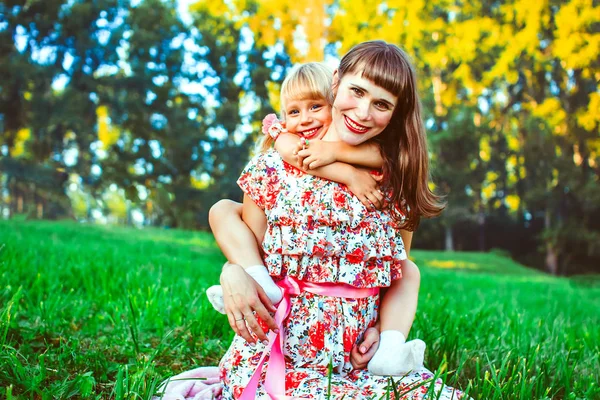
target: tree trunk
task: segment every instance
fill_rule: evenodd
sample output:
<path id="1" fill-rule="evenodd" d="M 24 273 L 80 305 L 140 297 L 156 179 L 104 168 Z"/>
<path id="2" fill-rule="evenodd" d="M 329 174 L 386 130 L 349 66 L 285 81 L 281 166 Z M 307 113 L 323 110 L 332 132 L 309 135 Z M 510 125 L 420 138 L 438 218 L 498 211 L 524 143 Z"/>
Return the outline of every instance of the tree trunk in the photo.
<path id="1" fill-rule="evenodd" d="M 485 229 L 485 213 L 481 210 L 478 215 L 478 224 L 479 228 L 478 241 L 479 251 L 483 252 L 486 250 Z"/>
<path id="2" fill-rule="evenodd" d="M 558 271 L 558 254 L 552 239 L 547 237 L 546 242 L 546 257 L 545 262 L 547 271 L 553 275 L 557 275 Z M 551 229 L 551 213 L 548 208 L 545 213 L 545 220 L 544 224 L 545 226 L 545 230 L 548 231 Z"/>
<path id="3" fill-rule="evenodd" d="M 446 225 L 445 228 L 445 250 L 448 251 L 454 251 L 453 234 L 451 225 Z"/>

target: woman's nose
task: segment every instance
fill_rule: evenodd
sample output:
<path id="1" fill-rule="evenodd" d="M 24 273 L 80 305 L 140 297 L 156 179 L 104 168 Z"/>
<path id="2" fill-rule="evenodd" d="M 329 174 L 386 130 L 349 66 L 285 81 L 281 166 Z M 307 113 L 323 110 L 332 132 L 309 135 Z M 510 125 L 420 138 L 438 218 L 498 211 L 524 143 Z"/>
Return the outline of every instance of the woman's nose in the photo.
<path id="1" fill-rule="evenodd" d="M 369 102 L 365 101 L 361 101 L 356 108 L 356 115 L 359 119 L 363 120 L 367 120 L 369 118 L 370 114 L 370 106 Z"/>

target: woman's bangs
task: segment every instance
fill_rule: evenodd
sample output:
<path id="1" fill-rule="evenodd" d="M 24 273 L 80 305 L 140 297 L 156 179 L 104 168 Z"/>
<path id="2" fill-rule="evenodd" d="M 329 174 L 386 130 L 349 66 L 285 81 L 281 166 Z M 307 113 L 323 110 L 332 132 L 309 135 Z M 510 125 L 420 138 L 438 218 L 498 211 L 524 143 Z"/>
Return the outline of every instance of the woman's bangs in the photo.
<path id="1" fill-rule="evenodd" d="M 360 57 L 356 57 L 355 62 L 348 65 L 347 72 L 360 73 L 362 77 L 385 89 L 391 93 L 397 95 L 402 92 L 405 87 L 408 73 L 404 70 L 408 65 L 402 60 L 398 60 L 394 53 L 388 52 L 367 52 Z M 398 65 L 402 66 L 400 69 Z"/>

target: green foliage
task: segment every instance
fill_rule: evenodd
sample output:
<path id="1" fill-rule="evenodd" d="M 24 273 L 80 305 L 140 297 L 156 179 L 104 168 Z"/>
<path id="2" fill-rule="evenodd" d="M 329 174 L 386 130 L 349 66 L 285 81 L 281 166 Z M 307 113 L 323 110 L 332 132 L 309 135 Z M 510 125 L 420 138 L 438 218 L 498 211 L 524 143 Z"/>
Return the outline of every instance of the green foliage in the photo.
<path id="1" fill-rule="evenodd" d="M 305 1 L 199 1 L 190 6 L 191 25 L 182 22 L 174 1 L 146 0 L 132 4 L 129 0 L 68 1 L 64 0 L 33 1 L 15 0 L 0 3 L 0 76 L 0 145 L 3 194 L 1 208 L 39 218 L 92 214 L 92 207 L 106 212 L 104 205 L 94 205 L 114 183 L 132 207 L 144 213 L 148 225 L 205 228 L 209 206 L 222 197 L 240 199 L 235 180 L 251 153 L 262 117 L 277 104 L 274 93 L 292 62 L 313 61 L 342 54 L 359 41 L 381 38 L 402 46 L 414 59 L 429 132 L 436 189 L 447 196 L 448 210 L 434 223 L 436 231 L 444 231 L 449 250 L 462 241 L 476 243 L 480 250 L 499 245 L 487 232 L 498 218 L 520 226 L 519 234 L 534 237 L 530 255 L 553 274 L 567 274 L 599 268 L 600 203 L 599 66 L 598 3 L 590 0 L 549 1 L 483 1 L 458 5 L 454 2 L 392 1 L 384 4 L 362 0 L 313 3 Z M 89 210 L 71 209 L 65 195 L 65 180 L 52 179 L 66 172 L 80 195 L 91 198 Z M 427 242 L 428 247 L 441 247 L 443 235 Z M 124 222 L 122 207 L 113 208 L 117 213 Z M 516 246 L 511 246 L 513 255 L 523 252 Z"/>
<path id="2" fill-rule="evenodd" d="M 232 337 L 226 318 L 211 309 L 203 293 L 208 286 L 216 282 L 223 259 L 211 235 L 177 230 L 145 229 L 141 230 L 62 223 L 0 221 L 0 387 L 4 398 L 150 398 L 162 380 L 173 374 L 200 365 L 216 365 Z M 599 280 L 557 278 L 528 269 L 498 254 L 429 252 L 415 250 L 411 253 L 422 271 L 421 302 L 411 337 L 419 337 L 427 343 L 426 365 L 449 384 L 465 390 L 477 399 L 585 398 L 592 399 L 599 396 L 600 349 Z"/>

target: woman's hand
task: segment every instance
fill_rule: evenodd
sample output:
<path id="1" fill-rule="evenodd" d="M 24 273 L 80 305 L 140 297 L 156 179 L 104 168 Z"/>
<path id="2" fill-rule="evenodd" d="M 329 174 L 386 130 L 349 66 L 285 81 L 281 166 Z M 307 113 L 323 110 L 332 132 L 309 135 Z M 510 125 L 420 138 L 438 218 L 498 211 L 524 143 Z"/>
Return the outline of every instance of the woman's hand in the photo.
<path id="1" fill-rule="evenodd" d="M 354 369 L 362 369 L 366 368 L 369 362 L 375 353 L 379 345 L 379 330 L 375 327 L 366 329 L 362 342 L 355 344 L 350 353 L 350 360 Z"/>
<path id="2" fill-rule="evenodd" d="M 297 157 L 298 166 L 303 170 L 314 169 L 334 163 L 338 159 L 336 158 L 337 144 L 334 142 L 326 142 L 319 140 L 308 141 L 307 139 L 301 139 L 297 145 L 294 153 Z"/>
<path id="3" fill-rule="evenodd" d="M 223 289 L 224 308 L 230 325 L 237 335 L 242 336 L 248 343 L 255 343 L 257 338 L 262 341 L 266 341 L 267 337 L 257 320 L 258 316 L 271 330 L 276 330 L 277 326 L 270 313 L 277 311 L 260 285 L 249 275 L 245 271 L 241 266 L 227 263 L 223 268 L 220 278 L 220 282 Z"/>
<path id="4" fill-rule="evenodd" d="M 358 168 L 354 168 L 354 173 L 349 176 L 345 183 L 349 190 L 360 200 L 362 204 L 370 210 L 379 209 L 383 206 L 384 201 L 384 197 L 379 188 L 379 183 L 382 179 L 382 176 L 373 175 L 368 169 Z"/>

